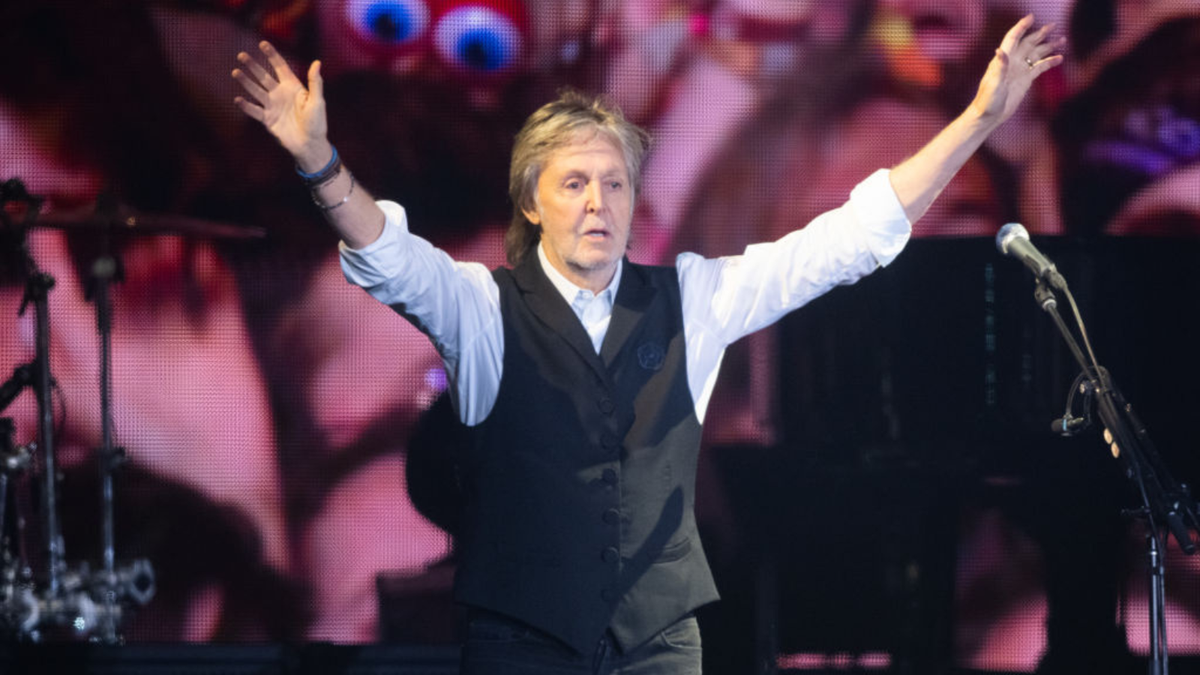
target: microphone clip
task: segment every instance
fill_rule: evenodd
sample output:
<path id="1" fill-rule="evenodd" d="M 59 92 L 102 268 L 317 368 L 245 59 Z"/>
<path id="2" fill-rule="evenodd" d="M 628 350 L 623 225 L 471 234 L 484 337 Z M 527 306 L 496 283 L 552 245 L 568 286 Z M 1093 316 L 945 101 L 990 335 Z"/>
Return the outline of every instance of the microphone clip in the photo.
<path id="1" fill-rule="evenodd" d="M 1056 419 L 1051 422 L 1051 431 L 1063 437 L 1070 437 L 1075 435 L 1087 428 L 1090 424 L 1089 419 L 1082 417 L 1073 417 L 1068 414 Z"/>
<path id="2" fill-rule="evenodd" d="M 1068 394 L 1065 411 L 1063 416 L 1052 421 L 1050 427 L 1052 432 L 1063 437 L 1071 437 L 1085 430 L 1091 426 L 1091 416 L 1092 400 L 1096 390 L 1088 372 L 1084 371 L 1077 376 Z M 1078 407 L 1081 411 L 1081 416 L 1077 416 L 1075 412 L 1077 408 L 1076 395 L 1082 397 Z"/>

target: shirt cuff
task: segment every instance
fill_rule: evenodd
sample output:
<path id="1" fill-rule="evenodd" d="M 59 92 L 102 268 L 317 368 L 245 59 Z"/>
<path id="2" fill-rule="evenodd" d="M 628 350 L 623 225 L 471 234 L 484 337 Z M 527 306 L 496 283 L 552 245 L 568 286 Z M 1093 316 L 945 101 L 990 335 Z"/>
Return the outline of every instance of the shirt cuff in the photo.
<path id="1" fill-rule="evenodd" d="M 403 260 L 402 250 L 408 234 L 407 217 L 403 207 L 393 201 L 377 201 L 378 205 L 385 214 L 385 222 L 382 232 L 375 241 L 360 249 L 352 249 L 344 241 L 340 241 L 338 246 L 341 265 L 344 275 L 348 282 L 366 288 L 373 287 L 398 274 Z"/>
<path id="2" fill-rule="evenodd" d="M 856 186 L 850 194 L 850 204 L 860 225 L 868 247 L 881 267 L 888 265 L 898 256 L 910 238 L 912 227 L 905 214 L 903 206 L 891 186 L 888 169 L 880 169 Z"/>

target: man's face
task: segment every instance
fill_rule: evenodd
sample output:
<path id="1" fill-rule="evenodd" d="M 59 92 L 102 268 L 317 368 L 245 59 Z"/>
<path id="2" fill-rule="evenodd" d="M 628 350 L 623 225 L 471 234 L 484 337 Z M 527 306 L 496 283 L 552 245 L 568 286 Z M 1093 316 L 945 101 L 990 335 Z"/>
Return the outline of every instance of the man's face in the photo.
<path id="1" fill-rule="evenodd" d="M 609 283 L 628 243 L 633 206 L 633 192 L 623 153 L 615 144 L 599 133 L 584 132 L 570 144 L 551 152 L 538 179 L 536 210 L 524 210 L 530 222 L 541 227 L 541 240 L 549 262 L 561 273 L 578 286 L 595 291 L 601 290 Z"/>

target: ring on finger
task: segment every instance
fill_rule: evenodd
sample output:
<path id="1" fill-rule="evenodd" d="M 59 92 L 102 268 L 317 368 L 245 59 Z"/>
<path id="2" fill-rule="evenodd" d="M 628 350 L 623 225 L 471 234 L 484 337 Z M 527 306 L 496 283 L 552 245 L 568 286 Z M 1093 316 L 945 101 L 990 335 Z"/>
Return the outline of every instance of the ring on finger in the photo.
<path id="1" fill-rule="evenodd" d="M 1029 69 L 1033 69 L 1035 66 L 1035 62 L 1030 58 L 1025 56 L 1024 61 L 1027 65 Z"/>

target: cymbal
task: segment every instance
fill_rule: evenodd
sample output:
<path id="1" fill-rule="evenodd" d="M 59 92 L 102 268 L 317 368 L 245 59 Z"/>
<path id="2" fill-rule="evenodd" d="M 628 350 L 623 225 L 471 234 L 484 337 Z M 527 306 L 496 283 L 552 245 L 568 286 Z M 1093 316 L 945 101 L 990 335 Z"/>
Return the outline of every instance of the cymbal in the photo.
<path id="1" fill-rule="evenodd" d="M 91 209 L 77 211 L 59 212 L 53 211 L 40 215 L 31 227 L 47 227 L 72 232 L 91 232 L 102 233 L 110 228 L 112 233 L 140 235 L 174 235 L 218 239 L 262 239 L 267 233 L 262 227 L 243 226 L 172 214 L 144 214 L 121 206 L 114 214 L 108 215 L 97 214 Z"/>

